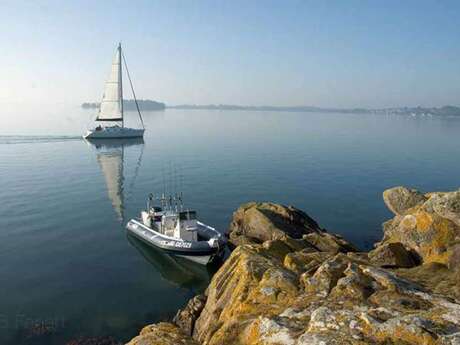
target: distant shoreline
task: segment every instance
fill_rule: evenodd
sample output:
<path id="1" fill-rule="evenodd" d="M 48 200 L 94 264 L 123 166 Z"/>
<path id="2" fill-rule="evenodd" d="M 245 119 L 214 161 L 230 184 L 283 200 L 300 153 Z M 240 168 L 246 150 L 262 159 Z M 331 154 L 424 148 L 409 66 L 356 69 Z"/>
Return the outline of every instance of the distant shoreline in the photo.
<path id="1" fill-rule="evenodd" d="M 140 109 L 148 111 L 149 110 L 164 110 L 166 107 L 165 103 L 149 100 L 137 100 Z M 124 100 L 123 105 L 125 110 L 137 110 L 136 105 L 134 100 Z M 82 108 L 87 109 L 97 109 L 100 107 L 100 103 L 92 102 L 86 102 L 81 105 Z"/>
<path id="2" fill-rule="evenodd" d="M 219 110 L 254 111 L 273 111 L 296 112 L 310 112 L 333 113 L 358 114 L 376 114 L 389 115 L 394 114 L 419 116 L 417 115 L 434 116 L 460 116 L 460 107 L 452 106 L 434 107 L 430 108 L 420 107 L 401 107 L 376 109 L 358 108 L 325 108 L 309 106 L 249 106 L 227 105 L 178 105 L 176 106 L 167 106 L 167 108 L 175 109 L 196 110 Z"/>
<path id="3" fill-rule="evenodd" d="M 139 108 L 146 111 L 153 110 L 175 109 L 190 110 L 249 111 L 272 111 L 295 112 L 310 112 L 333 113 L 356 114 L 401 115 L 416 116 L 437 116 L 460 117 L 460 107 L 454 106 L 430 107 L 399 107 L 374 109 L 364 108 L 326 108 L 310 106 L 247 106 L 222 104 L 194 105 L 187 104 L 168 106 L 164 103 L 150 100 L 138 100 Z M 133 100 L 125 100 L 124 105 L 126 110 L 136 110 L 135 103 Z M 83 103 L 81 108 L 95 109 L 99 108 L 99 103 Z"/>

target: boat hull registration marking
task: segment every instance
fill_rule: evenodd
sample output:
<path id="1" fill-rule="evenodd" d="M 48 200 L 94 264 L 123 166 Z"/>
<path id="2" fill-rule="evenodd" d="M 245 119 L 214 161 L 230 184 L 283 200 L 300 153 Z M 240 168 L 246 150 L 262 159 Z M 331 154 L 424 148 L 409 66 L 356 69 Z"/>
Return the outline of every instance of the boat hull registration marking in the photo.
<path id="1" fill-rule="evenodd" d="M 160 241 L 161 244 L 167 246 L 173 246 L 179 248 L 185 248 L 190 249 L 192 244 L 187 242 L 183 242 L 169 241 L 164 240 Z"/>

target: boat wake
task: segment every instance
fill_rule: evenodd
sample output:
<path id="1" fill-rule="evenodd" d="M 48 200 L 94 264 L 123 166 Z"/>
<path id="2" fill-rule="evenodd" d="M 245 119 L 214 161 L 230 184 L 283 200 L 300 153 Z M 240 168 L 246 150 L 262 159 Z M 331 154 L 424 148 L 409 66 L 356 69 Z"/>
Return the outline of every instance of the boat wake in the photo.
<path id="1" fill-rule="evenodd" d="M 9 135 L 4 136 L 0 135 L 0 145 L 17 144 L 23 144 L 46 143 L 62 142 L 73 141 L 78 141 L 82 140 L 82 136 L 19 136 L 15 135 L 7 136 Z"/>

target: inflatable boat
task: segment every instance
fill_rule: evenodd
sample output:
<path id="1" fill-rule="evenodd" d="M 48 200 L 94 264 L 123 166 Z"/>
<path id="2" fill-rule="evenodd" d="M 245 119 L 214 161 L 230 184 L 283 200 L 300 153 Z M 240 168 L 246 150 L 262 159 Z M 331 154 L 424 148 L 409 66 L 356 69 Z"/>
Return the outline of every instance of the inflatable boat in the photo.
<path id="1" fill-rule="evenodd" d="M 197 220 L 197 216 L 196 211 L 190 210 L 184 210 L 181 196 L 167 197 L 163 196 L 157 200 L 161 200 L 161 206 L 151 206 L 154 196 L 150 194 L 147 204 L 147 210 L 142 211 L 139 218 L 130 220 L 127 224 L 127 228 L 130 233 L 147 244 L 161 249 L 170 254 L 182 257 L 201 264 L 206 265 L 217 258 L 223 255 L 225 244 L 225 237 L 216 229 Z"/>

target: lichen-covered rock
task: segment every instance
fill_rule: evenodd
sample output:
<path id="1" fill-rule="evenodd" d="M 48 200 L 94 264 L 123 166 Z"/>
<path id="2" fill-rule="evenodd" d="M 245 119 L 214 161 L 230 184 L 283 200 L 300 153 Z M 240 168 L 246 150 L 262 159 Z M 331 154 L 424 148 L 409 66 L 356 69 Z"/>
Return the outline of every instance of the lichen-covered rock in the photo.
<path id="1" fill-rule="evenodd" d="M 207 290 L 207 301 L 205 307 L 195 324 L 194 338 L 201 342 L 206 342 L 210 344 L 232 344 L 245 327 L 242 322 L 245 318 L 252 319 L 262 312 L 269 314 L 275 314 L 281 311 L 285 303 L 289 303 L 298 293 L 298 280 L 296 275 L 282 266 L 282 262 L 276 259 L 263 247 L 255 245 L 245 245 L 237 248 L 214 276 Z"/>
<path id="2" fill-rule="evenodd" d="M 391 243 L 386 243 L 369 252 L 368 256 L 371 262 L 376 265 L 383 267 L 395 267 L 408 268 L 416 266 L 417 262 L 416 262 L 411 254 L 405 248 L 401 243 L 397 242 Z"/>
<path id="3" fill-rule="evenodd" d="M 450 269 L 445 265 L 437 263 L 430 263 L 407 269 L 398 269 L 393 271 L 399 276 L 412 281 L 418 284 L 428 290 L 438 294 L 441 294 L 449 298 L 455 299 L 460 301 L 460 270 L 454 271 Z"/>
<path id="4" fill-rule="evenodd" d="M 400 212 L 391 220 L 384 223 L 384 240 L 377 246 L 398 242 L 402 243 L 404 247 L 410 250 L 412 254 L 416 254 L 423 263 L 435 262 L 445 264 L 453 267 L 457 265 L 458 261 L 458 245 L 460 245 L 460 226 L 456 223 L 460 217 L 460 211 L 457 202 L 459 202 L 459 192 L 430 193 L 424 196 L 425 200 L 424 203 L 419 193 L 415 193 L 412 197 L 409 208 L 404 208 L 404 212 Z"/>
<path id="5" fill-rule="evenodd" d="M 198 295 L 189 300 L 189 301 L 185 308 L 178 311 L 176 315 L 173 320 L 174 324 L 175 324 L 186 334 L 191 336 L 192 335 L 196 319 L 198 318 L 200 314 L 204 307 L 206 300 L 206 296 L 202 295 Z"/>
<path id="6" fill-rule="evenodd" d="M 145 327 L 141 330 L 140 335 L 132 339 L 127 345 L 200 345 L 189 336 L 183 333 L 177 326 L 170 323 L 163 323 L 153 324 Z"/>
<path id="7" fill-rule="evenodd" d="M 451 249 L 451 254 L 447 264 L 448 264 L 449 269 L 450 269 L 454 271 L 458 271 L 460 274 L 460 243 L 453 245 Z"/>
<path id="8" fill-rule="evenodd" d="M 327 296 L 333 288 L 337 285 L 337 281 L 344 276 L 344 272 L 350 262 L 349 258 L 342 254 L 340 254 L 324 261 L 315 272 L 313 275 L 309 276 L 309 273 L 303 274 L 301 278 L 306 291 L 312 294 L 323 296 Z"/>
<path id="9" fill-rule="evenodd" d="M 397 216 L 384 224 L 384 238 L 371 253 L 355 252 L 354 247 L 340 237 L 326 233 L 313 221 L 297 210 L 274 204 L 247 204 L 236 211 L 232 224 L 230 237 L 246 243 L 237 247 L 213 278 L 206 292 L 204 307 L 194 308 L 196 301 L 192 300 L 183 311 L 179 312 L 175 320 L 187 333 L 170 324 L 150 325 L 133 344 L 173 344 L 191 344 L 190 330 L 197 345 L 322 345 L 339 344 L 362 345 L 366 344 L 389 345 L 423 344 L 428 345 L 460 345 L 460 269 L 456 269 L 459 261 L 460 249 L 459 227 L 456 221 L 456 197 L 445 193 L 423 194 L 400 187 L 386 194 L 386 202 Z M 164 334 L 164 338 L 154 338 Z"/>
<path id="10" fill-rule="evenodd" d="M 456 225 L 460 226 L 460 190 L 455 192 L 441 193 L 433 195 L 430 199 L 431 199 L 431 205 L 433 209 L 438 215 L 442 217 L 450 220 L 456 224 Z"/>
<path id="11" fill-rule="evenodd" d="M 399 186 L 388 189 L 383 192 L 383 198 L 385 203 L 390 210 L 396 215 L 402 215 L 409 209 L 426 201 L 426 198 L 423 194 L 416 190 L 407 188 L 402 186 Z"/>
<path id="12" fill-rule="evenodd" d="M 287 254 L 284 259 L 284 267 L 300 275 L 305 272 L 310 273 L 315 272 L 320 265 L 327 259 L 331 258 L 335 254 L 328 252 L 316 252 L 309 249 L 305 249 L 303 250 Z"/>
<path id="13" fill-rule="evenodd" d="M 306 247 L 310 247 L 316 250 L 323 251 L 341 252 L 356 251 L 355 247 L 338 235 L 328 233 L 318 225 L 319 224 L 304 212 L 292 206 L 287 206 L 271 203 L 258 203 L 252 202 L 241 206 L 234 212 L 232 221 L 229 228 L 229 242 L 232 248 L 245 244 L 260 244 L 266 241 L 273 241 L 277 240 L 281 241 L 292 250 L 300 250 Z M 275 244 L 280 247 L 279 243 Z"/>
<path id="14" fill-rule="evenodd" d="M 456 344 L 460 330 L 460 305 L 431 291 L 427 287 L 402 278 L 389 270 L 374 266 L 363 257 L 328 253 L 302 251 L 288 253 L 283 262 L 273 257 L 260 245 L 239 246 L 213 279 L 209 287 L 206 305 L 196 323 L 193 337 L 202 344 L 210 345 L 249 344 L 253 345 L 276 344 Z M 309 271 L 301 268 L 314 262 Z"/>
<path id="15" fill-rule="evenodd" d="M 263 243 L 262 246 L 270 255 L 276 257 L 281 260 L 284 260 L 284 258 L 288 253 L 292 252 L 292 248 L 285 243 L 284 241 L 280 240 L 268 240 Z"/>
<path id="16" fill-rule="evenodd" d="M 292 206 L 287 206 L 271 203 L 259 203 L 251 202 L 241 206 L 234 212 L 232 221 L 229 228 L 229 236 L 230 242 L 236 246 L 242 244 L 247 244 L 250 240 L 253 243 L 261 243 L 265 241 L 278 239 L 286 234 L 293 238 L 300 238 L 305 234 L 313 232 L 322 232 L 322 230 L 316 222 L 304 212 Z"/>
<path id="17" fill-rule="evenodd" d="M 321 233 L 311 233 L 303 236 L 303 239 L 307 241 L 312 247 L 320 251 L 327 252 L 340 253 L 338 252 L 344 253 L 358 251 L 352 244 L 348 242 L 339 235 L 335 234 L 331 234 L 326 232 Z"/>

